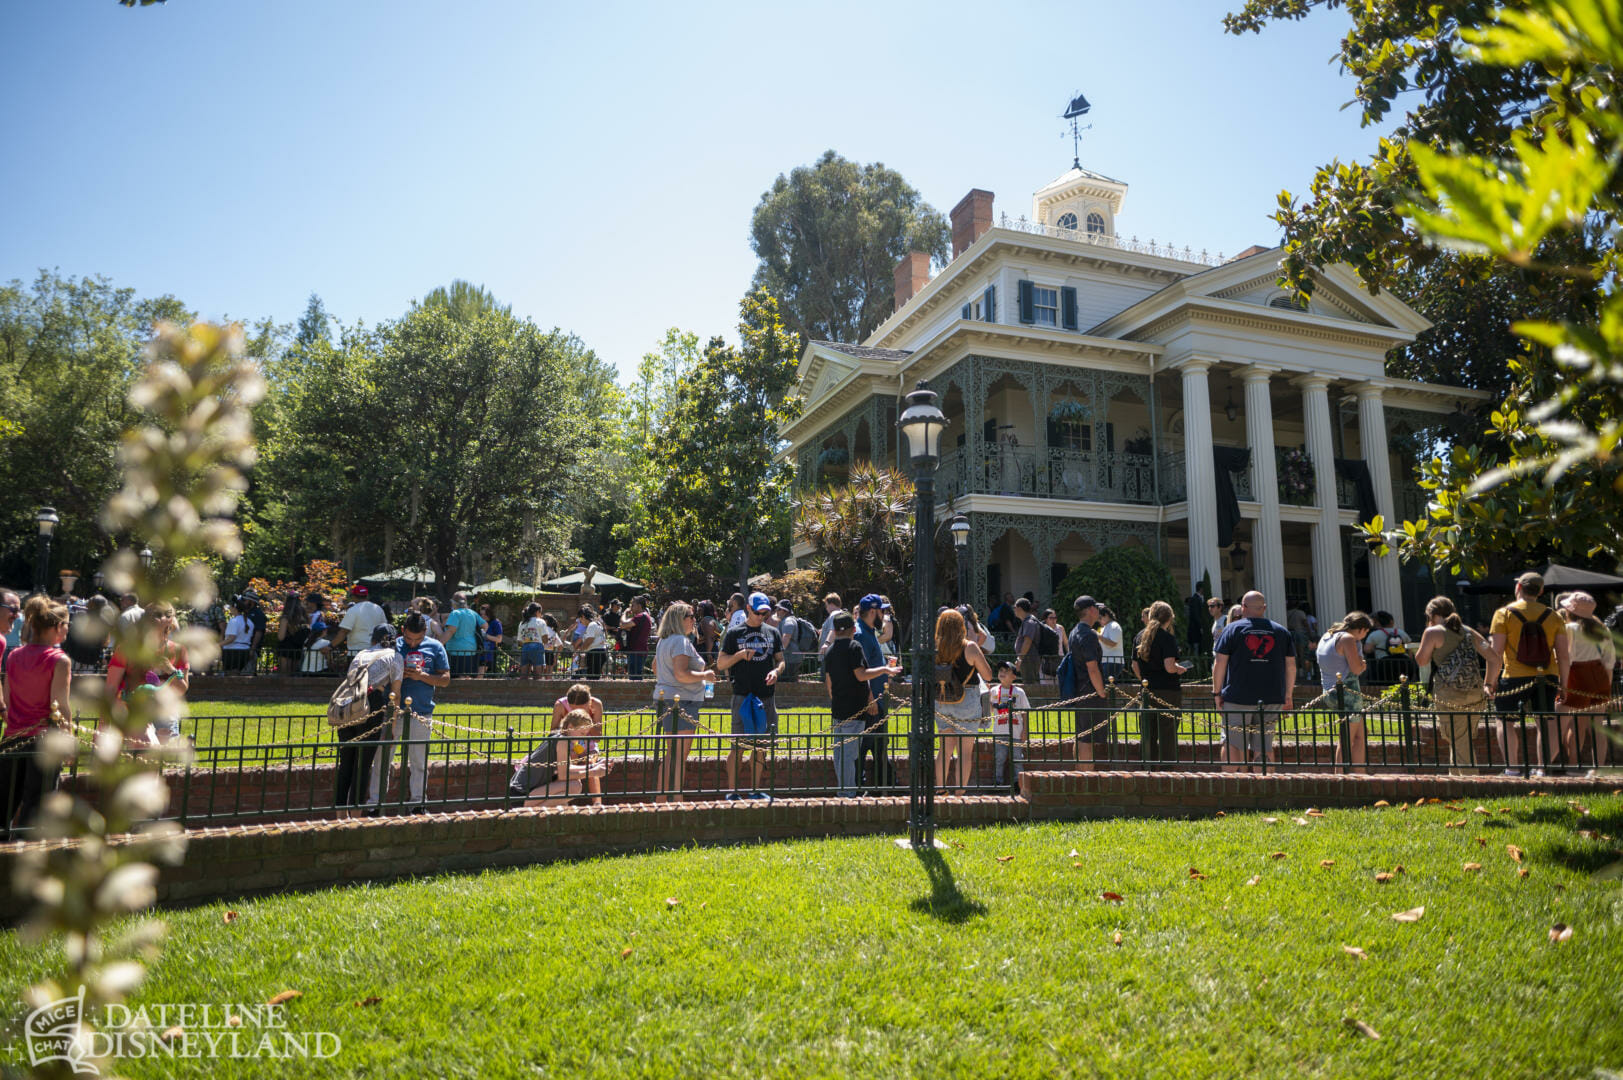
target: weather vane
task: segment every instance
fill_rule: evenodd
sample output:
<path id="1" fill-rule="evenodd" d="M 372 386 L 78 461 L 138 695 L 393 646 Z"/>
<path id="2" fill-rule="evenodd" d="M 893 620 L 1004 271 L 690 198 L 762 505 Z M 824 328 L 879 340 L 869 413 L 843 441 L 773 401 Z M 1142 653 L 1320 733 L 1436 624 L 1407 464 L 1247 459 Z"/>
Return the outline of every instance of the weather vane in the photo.
<path id="1" fill-rule="evenodd" d="M 1091 128 L 1091 124 L 1083 126 L 1079 126 L 1078 120 L 1090 112 L 1091 106 L 1083 94 L 1079 91 L 1071 100 L 1067 108 L 1063 114 L 1063 118 L 1071 121 L 1071 133 L 1073 140 L 1073 167 L 1080 169 L 1079 148 L 1080 132 Z"/>

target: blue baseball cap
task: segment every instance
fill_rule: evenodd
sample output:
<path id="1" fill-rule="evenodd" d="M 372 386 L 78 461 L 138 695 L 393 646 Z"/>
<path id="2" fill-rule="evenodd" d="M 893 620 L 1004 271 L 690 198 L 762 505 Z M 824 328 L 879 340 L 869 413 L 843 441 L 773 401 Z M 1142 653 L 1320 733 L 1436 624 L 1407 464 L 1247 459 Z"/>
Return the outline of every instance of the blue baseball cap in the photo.
<path id="1" fill-rule="evenodd" d="M 764 594 L 758 592 L 751 594 L 748 600 L 748 606 L 750 610 L 759 613 L 764 613 L 772 611 L 772 601 Z"/>
<path id="2" fill-rule="evenodd" d="M 860 599 L 858 606 L 858 612 L 864 612 L 875 609 L 881 608 L 884 602 L 881 596 L 877 594 L 867 594 Z"/>

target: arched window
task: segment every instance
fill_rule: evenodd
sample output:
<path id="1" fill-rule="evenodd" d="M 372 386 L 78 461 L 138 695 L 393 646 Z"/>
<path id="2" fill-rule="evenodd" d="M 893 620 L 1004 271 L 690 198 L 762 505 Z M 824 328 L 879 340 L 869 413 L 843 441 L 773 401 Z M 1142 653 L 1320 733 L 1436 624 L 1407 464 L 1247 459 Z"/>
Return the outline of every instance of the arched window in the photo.
<path id="1" fill-rule="evenodd" d="M 1057 223 L 1059 228 L 1070 230 L 1076 230 L 1078 226 L 1078 219 L 1075 213 L 1067 212 L 1059 216 Z"/>
<path id="2" fill-rule="evenodd" d="M 1269 306 L 1275 308 L 1300 311 L 1308 311 L 1308 304 L 1299 297 L 1293 294 L 1283 294 L 1270 300 Z"/>
<path id="3" fill-rule="evenodd" d="M 1103 215 L 1097 212 L 1091 212 L 1087 215 L 1086 224 L 1087 232 L 1091 235 L 1103 235 L 1107 233 L 1106 223 Z"/>

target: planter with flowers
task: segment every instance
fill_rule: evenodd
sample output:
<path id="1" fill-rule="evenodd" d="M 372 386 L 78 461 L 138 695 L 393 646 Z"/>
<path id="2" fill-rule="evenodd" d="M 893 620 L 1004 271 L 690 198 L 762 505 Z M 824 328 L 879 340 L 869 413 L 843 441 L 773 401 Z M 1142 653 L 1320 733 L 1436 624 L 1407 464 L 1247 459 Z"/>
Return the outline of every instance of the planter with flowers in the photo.
<path id="1" fill-rule="evenodd" d="M 1282 502 L 1293 505 L 1312 505 L 1315 496 L 1316 480 L 1312 458 L 1304 448 L 1281 449 L 1277 454 L 1277 468 L 1279 495 Z"/>

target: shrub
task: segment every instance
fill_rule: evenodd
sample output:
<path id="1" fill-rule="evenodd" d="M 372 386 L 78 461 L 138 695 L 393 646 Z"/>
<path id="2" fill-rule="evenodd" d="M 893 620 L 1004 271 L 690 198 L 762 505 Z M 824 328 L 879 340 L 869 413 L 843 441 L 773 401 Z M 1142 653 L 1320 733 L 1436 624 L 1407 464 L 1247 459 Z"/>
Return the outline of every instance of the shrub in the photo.
<path id="1" fill-rule="evenodd" d="M 1127 645 L 1142 627 L 1138 613 L 1157 599 L 1171 603 L 1175 614 L 1182 615 L 1178 587 L 1171 571 L 1146 548 L 1131 544 L 1105 549 L 1072 569 L 1061 584 L 1054 602 L 1062 621 L 1069 623 L 1071 616 L 1070 605 L 1077 596 L 1086 594 L 1111 607 L 1125 631 Z"/>

